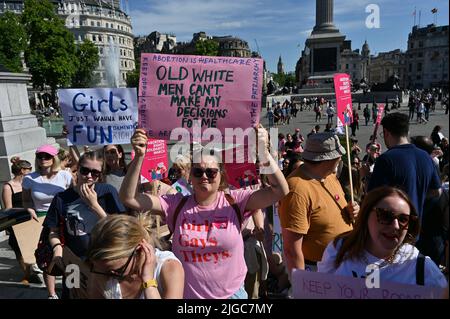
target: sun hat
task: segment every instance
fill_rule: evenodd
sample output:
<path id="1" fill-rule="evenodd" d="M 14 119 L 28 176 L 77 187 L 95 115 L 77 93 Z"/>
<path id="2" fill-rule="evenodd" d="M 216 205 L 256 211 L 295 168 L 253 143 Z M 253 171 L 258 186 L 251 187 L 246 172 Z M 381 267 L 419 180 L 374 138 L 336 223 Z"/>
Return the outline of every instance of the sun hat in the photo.
<path id="1" fill-rule="evenodd" d="M 310 135 L 307 139 L 305 147 L 302 156 L 303 159 L 311 161 L 321 161 L 332 160 L 340 157 L 346 154 L 344 147 L 340 143 L 339 139 L 337 135 L 331 132 L 323 132 Z"/>
<path id="2" fill-rule="evenodd" d="M 37 148 L 36 152 L 35 152 L 36 154 L 41 153 L 46 153 L 52 156 L 53 156 L 57 155 L 58 151 L 54 146 L 46 144 L 47 145 L 43 145 Z"/>

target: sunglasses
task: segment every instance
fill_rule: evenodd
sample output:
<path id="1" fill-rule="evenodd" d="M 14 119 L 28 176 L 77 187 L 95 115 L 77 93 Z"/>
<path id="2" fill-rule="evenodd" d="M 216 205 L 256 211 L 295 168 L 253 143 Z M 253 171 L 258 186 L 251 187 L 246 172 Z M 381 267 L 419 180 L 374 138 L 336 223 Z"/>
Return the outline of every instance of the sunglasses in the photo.
<path id="1" fill-rule="evenodd" d="M 378 222 L 383 225 L 391 225 L 395 218 L 398 222 L 401 229 L 405 229 L 408 228 L 410 220 L 414 220 L 418 217 L 405 214 L 396 214 L 392 211 L 386 209 L 380 208 L 375 208 L 376 213 Z"/>
<path id="2" fill-rule="evenodd" d="M 125 274 L 126 270 L 131 262 L 136 253 L 139 246 L 139 245 L 134 248 L 134 249 L 132 253 L 128 258 L 127 262 L 121 267 L 115 270 L 110 270 L 109 272 L 105 272 L 97 271 L 94 268 L 94 264 L 92 263 L 90 268 L 90 272 L 93 273 L 102 275 L 114 278 L 120 281 L 125 279 L 127 277 L 123 274 Z"/>
<path id="3" fill-rule="evenodd" d="M 219 169 L 217 168 L 205 168 L 207 169 L 200 168 L 196 167 L 198 168 L 192 168 L 192 175 L 197 178 L 199 178 L 203 177 L 204 174 L 206 174 L 207 178 L 214 179 L 217 175 L 219 171 Z"/>
<path id="4" fill-rule="evenodd" d="M 40 160 L 48 160 L 53 159 L 53 156 L 47 153 L 38 153 L 37 155 L 36 153 L 36 158 Z"/>
<path id="5" fill-rule="evenodd" d="M 90 173 L 92 177 L 96 178 L 100 177 L 101 173 L 101 171 L 93 169 L 90 169 L 86 167 L 81 166 L 80 168 L 80 172 L 83 176 L 87 176 Z"/>

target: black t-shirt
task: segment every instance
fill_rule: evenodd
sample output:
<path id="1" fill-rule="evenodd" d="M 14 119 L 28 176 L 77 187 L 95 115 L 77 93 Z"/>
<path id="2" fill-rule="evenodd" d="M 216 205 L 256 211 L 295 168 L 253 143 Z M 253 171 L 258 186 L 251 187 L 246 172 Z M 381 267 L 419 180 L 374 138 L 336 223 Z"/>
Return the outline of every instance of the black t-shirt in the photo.
<path id="1" fill-rule="evenodd" d="M 65 244 L 72 250 L 74 254 L 81 258 L 85 258 L 88 247 L 91 231 L 98 221 L 99 217 L 95 213 L 91 211 L 87 204 L 82 200 L 77 192 L 72 187 L 62 192 L 56 194 L 51 204 L 44 222 L 44 226 L 51 228 L 59 228 L 61 218 L 63 218 L 64 236 Z M 94 189 L 97 194 L 98 202 L 107 214 L 124 213 L 126 209 L 119 200 L 117 191 L 112 185 L 101 183 L 97 183 Z"/>

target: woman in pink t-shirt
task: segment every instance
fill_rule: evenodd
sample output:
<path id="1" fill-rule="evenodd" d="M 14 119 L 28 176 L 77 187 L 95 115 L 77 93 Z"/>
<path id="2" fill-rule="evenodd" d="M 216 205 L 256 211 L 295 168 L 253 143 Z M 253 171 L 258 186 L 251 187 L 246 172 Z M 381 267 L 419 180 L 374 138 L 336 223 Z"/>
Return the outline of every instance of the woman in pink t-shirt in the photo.
<path id="1" fill-rule="evenodd" d="M 151 195 L 136 192 L 147 143 L 147 138 L 144 130 L 137 129 L 131 140 L 136 155 L 129 167 L 120 191 L 120 197 L 125 205 L 136 211 L 151 211 L 164 217 L 173 235 L 173 252 L 182 263 L 185 273 L 184 297 L 190 299 L 197 298 L 218 299 L 247 297 L 243 286 L 247 270 L 244 258 L 244 250 L 242 237 L 240 233 L 242 221 L 250 216 L 252 211 L 269 206 L 284 197 L 289 191 L 285 178 L 267 149 L 259 152 L 260 163 L 260 172 L 267 175 L 271 186 L 260 190 L 232 190 L 226 194 L 223 190 L 228 187 L 223 166 L 214 155 L 194 156 L 190 174 L 194 194 L 185 198 L 181 193 L 156 197 Z M 258 131 L 258 140 L 267 144 L 268 138 L 267 131 L 261 127 Z M 196 162 L 196 158 L 200 158 L 200 163 Z"/>

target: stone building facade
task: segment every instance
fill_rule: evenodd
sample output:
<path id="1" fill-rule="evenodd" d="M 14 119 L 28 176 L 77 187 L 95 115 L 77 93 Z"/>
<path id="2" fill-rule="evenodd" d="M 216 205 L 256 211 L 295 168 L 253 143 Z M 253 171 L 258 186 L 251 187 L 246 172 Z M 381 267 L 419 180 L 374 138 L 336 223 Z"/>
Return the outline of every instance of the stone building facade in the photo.
<path id="1" fill-rule="evenodd" d="M 438 26 L 431 24 L 422 28 L 414 26 L 408 37 L 408 48 L 406 52 L 406 77 L 407 87 L 414 89 L 418 89 L 434 87 L 442 87 L 448 88 L 449 82 L 449 26 Z"/>
<path id="2" fill-rule="evenodd" d="M 80 43 L 85 39 L 92 41 L 99 50 L 99 55 L 100 59 L 99 64 L 94 73 L 98 75 L 100 82 L 97 86 L 104 87 L 115 85 L 122 87 L 126 86 L 126 79 L 127 73 L 135 69 L 133 38 L 131 21 L 130 17 L 119 8 L 119 1 L 91 0 L 51 0 L 55 5 L 55 9 L 57 13 L 65 22 L 66 27 L 74 34 L 76 43 Z M 12 11 L 19 14 L 23 11 L 23 0 L 19 1 L 9 0 L 0 2 L 0 13 L 7 11 Z"/>
<path id="3" fill-rule="evenodd" d="M 382 83 L 387 81 L 392 75 L 396 75 L 398 78 L 400 87 L 405 88 L 406 86 L 406 54 L 399 49 L 387 52 L 380 52 L 376 57 L 372 57 L 369 66 L 370 83 Z"/>

